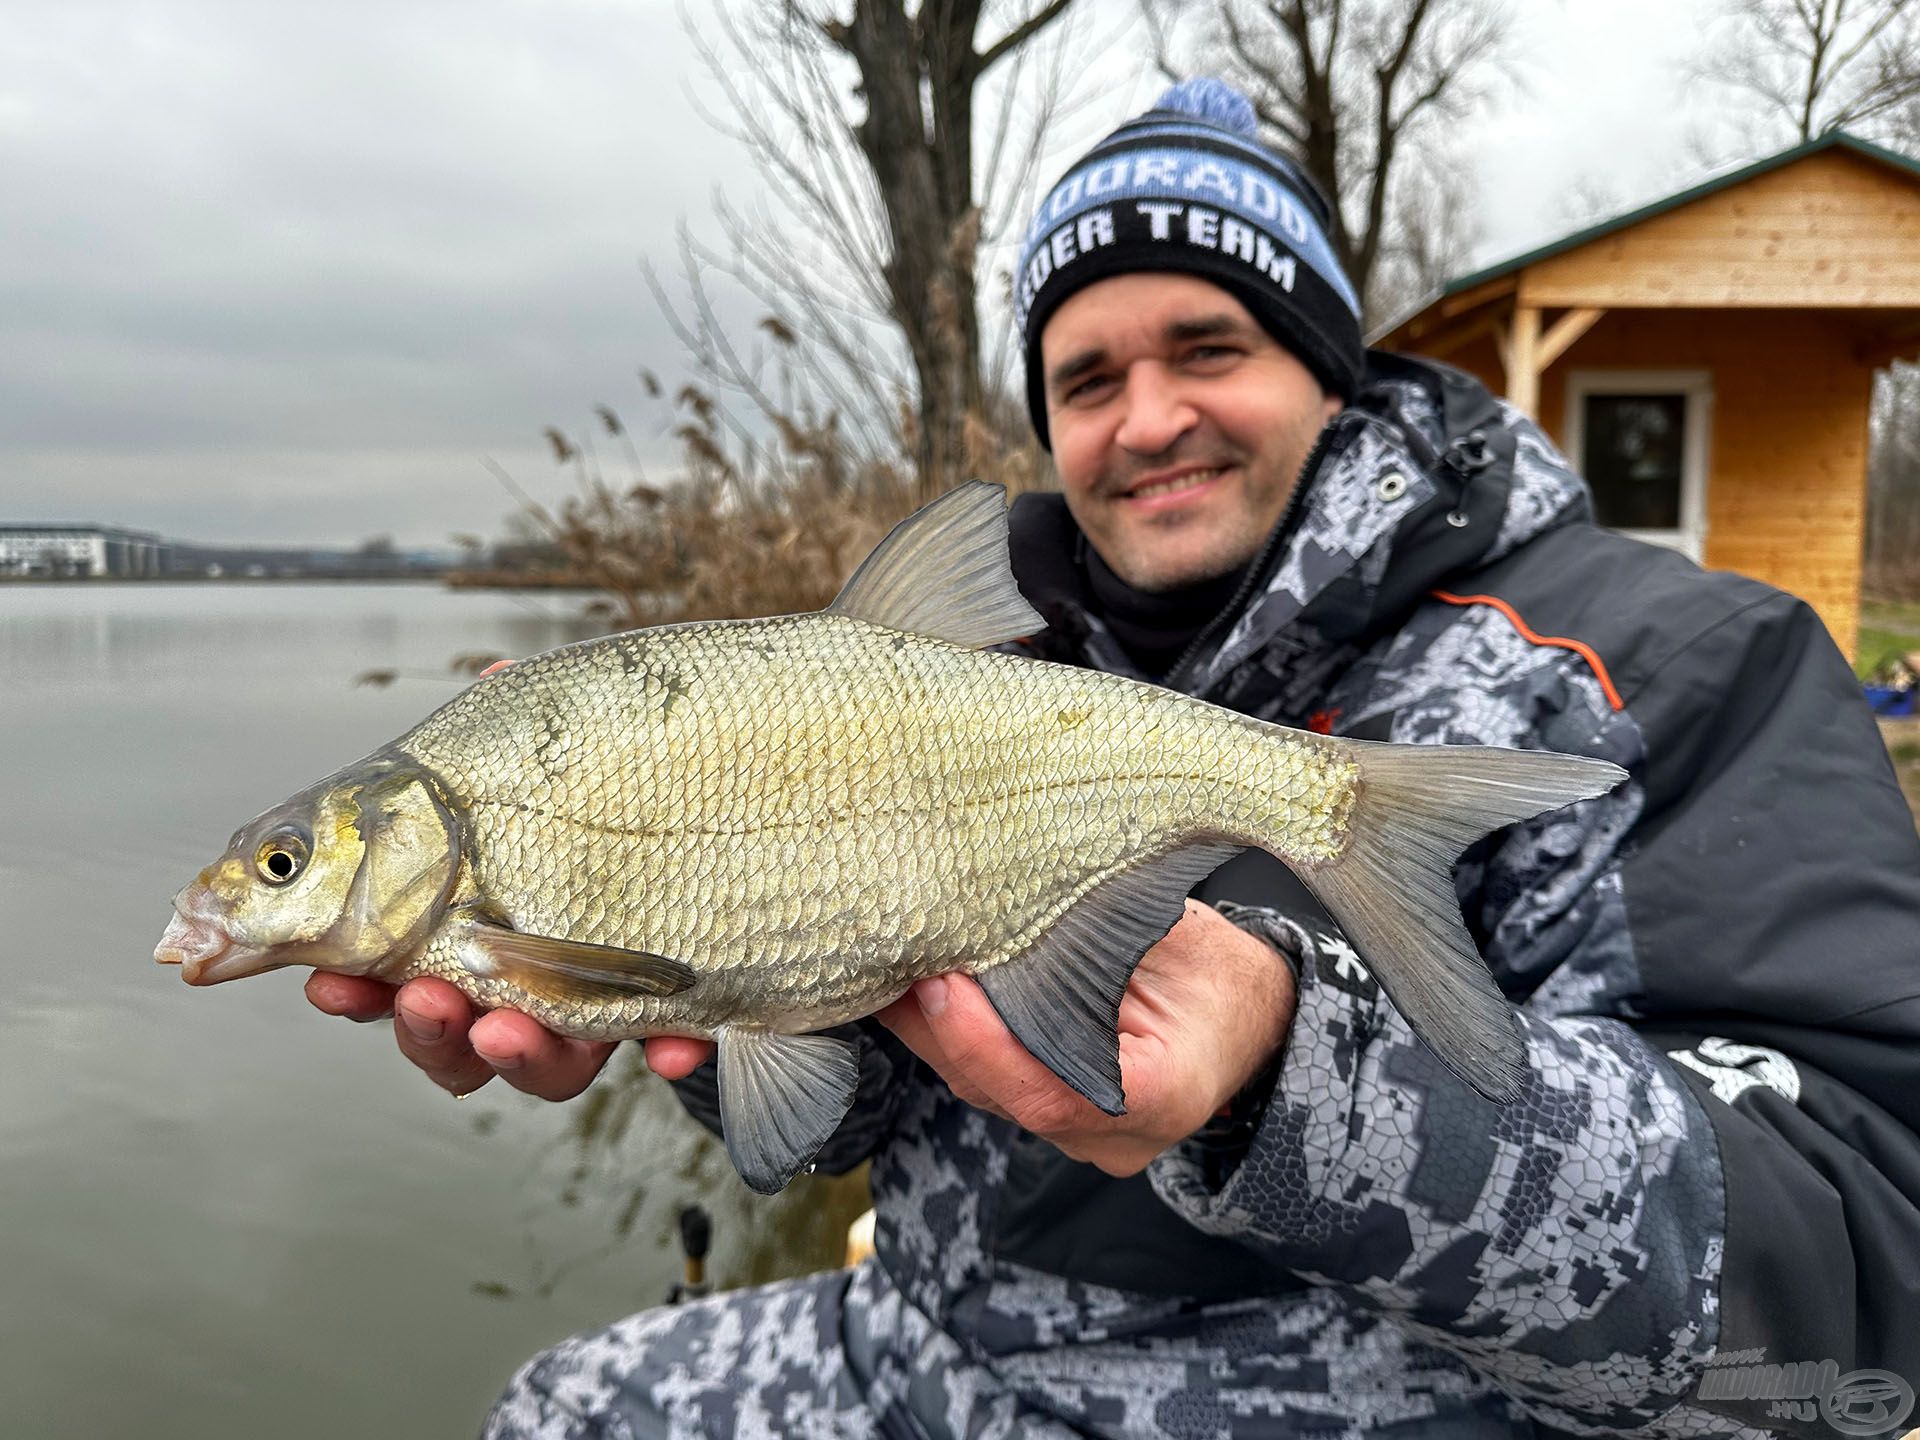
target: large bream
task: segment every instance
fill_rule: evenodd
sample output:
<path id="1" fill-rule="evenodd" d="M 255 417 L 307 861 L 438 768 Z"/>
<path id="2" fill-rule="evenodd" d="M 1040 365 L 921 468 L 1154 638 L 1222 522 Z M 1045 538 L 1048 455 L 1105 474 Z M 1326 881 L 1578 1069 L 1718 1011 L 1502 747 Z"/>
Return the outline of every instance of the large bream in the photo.
<path id="1" fill-rule="evenodd" d="M 1001 490 L 976 482 L 949 493 L 897 527 L 823 613 L 640 630 L 556 649 L 484 678 L 400 739 L 254 819 L 175 901 L 177 913 L 156 954 L 202 985 L 296 964 L 382 978 L 444 977 L 485 1007 L 515 1007 L 564 1035 L 598 1039 L 673 1034 L 715 1039 L 728 1153 L 750 1186 L 771 1192 L 806 1166 L 843 1117 L 858 1080 L 852 1047 L 819 1031 L 877 1011 L 920 978 L 959 970 L 976 978 L 1014 1034 L 1046 1066 L 1109 1114 L 1124 1109 L 1116 1030 L 1120 999 L 1139 957 L 1179 919 L 1187 891 L 1240 848 L 1258 846 L 1288 863 L 1328 908 L 1412 1025 L 1451 1067 L 1490 1097 L 1509 1098 L 1521 1068 L 1518 1024 L 1463 929 L 1449 872 L 1461 849 L 1485 832 L 1611 789 L 1623 772 L 1600 760 L 1488 748 L 1379 745 L 1288 730 L 1137 681 L 989 650 L 1042 624 L 1013 583 Z"/>

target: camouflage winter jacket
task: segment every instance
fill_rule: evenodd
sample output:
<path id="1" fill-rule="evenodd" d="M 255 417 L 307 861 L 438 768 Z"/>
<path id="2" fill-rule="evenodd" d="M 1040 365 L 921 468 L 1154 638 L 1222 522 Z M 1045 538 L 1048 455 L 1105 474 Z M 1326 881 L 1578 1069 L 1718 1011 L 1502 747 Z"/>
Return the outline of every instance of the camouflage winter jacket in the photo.
<path id="1" fill-rule="evenodd" d="M 1488 838 L 1456 870 L 1463 911 L 1496 979 L 1523 1014 L 1532 1075 L 1512 1107 L 1486 1103 L 1427 1053 L 1305 890 L 1263 856 L 1232 863 L 1199 891 L 1299 961 L 1299 1006 L 1279 1067 L 1241 1134 L 1202 1133 L 1128 1180 L 1112 1179 L 962 1104 L 878 1026 L 864 1027 L 862 1097 L 820 1163 L 841 1170 L 871 1157 L 879 1259 L 853 1276 L 840 1325 L 849 1359 L 908 1346 L 924 1384 L 890 1399 L 901 1434 L 948 1436 L 1065 1430 L 1105 1435 L 1736 1433 L 1743 1426 L 1830 1435 L 1886 1432 L 1920 1372 L 1920 843 L 1859 690 L 1817 616 L 1792 597 L 1594 528 L 1583 486 L 1537 429 L 1456 371 L 1375 355 L 1367 393 L 1333 420 L 1241 597 L 1163 683 L 1280 723 L 1366 738 L 1544 748 L 1607 757 L 1632 775 L 1616 792 Z M 1095 611 L 1076 556 L 1082 541 L 1058 496 L 1026 496 L 1013 510 L 1015 574 L 1051 627 L 1030 644 L 1049 659 L 1136 673 Z M 1891 1387 L 1799 1386 L 1826 1359 L 1828 1379 L 1868 1367 L 1894 1372 Z M 711 1090 L 697 1078 L 681 1088 L 690 1108 L 711 1118 Z"/>

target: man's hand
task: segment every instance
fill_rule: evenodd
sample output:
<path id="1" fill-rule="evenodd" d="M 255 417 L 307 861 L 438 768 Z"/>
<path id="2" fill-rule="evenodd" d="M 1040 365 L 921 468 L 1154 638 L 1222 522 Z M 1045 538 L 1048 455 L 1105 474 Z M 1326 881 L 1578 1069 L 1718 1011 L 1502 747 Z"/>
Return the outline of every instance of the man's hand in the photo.
<path id="1" fill-rule="evenodd" d="M 403 1054 L 438 1085 L 459 1097 L 472 1092 L 499 1074 L 517 1089 L 550 1100 L 567 1100 L 579 1095 L 600 1071 L 614 1047 L 611 1042 L 587 1042 L 556 1035 L 519 1011 L 499 1010 L 478 1014 L 465 996 L 448 982 L 422 977 L 398 988 L 378 981 L 316 970 L 305 985 L 309 1001 L 323 1012 L 365 1022 L 393 1016 L 395 1037 Z M 681 1079 L 712 1053 L 711 1043 L 677 1037 L 658 1037 L 645 1042 L 649 1066 L 667 1079 Z"/>
<path id="2" fill-rule="evenodd" d="M 1277 1054 L 1293 1019 L 1296 994 L 1291 972 L 1273 948 L 1191 899 L 1184 918 L 1141 959 L 1124 996 L 1119 1017 L 1120 1059 L 1127 1114 L 1109 1118 L 1031 1056 L 1008 1031 L 977 984 L 959 974 L 924 981 L 877 1016 L 944 1079 L 959 1098 L 1005 1118 L 1114 1176 L 1136 1174 L 1160 1153 L 1202 1127 Z"/>

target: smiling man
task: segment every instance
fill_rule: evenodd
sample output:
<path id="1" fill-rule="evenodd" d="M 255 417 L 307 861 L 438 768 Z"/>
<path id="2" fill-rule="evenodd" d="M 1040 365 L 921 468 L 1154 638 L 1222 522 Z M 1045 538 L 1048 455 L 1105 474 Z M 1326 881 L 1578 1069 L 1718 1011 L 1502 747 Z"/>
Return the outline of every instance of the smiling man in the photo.
<path id="1" fill-rule="evenodd" d="M 1315 442 L 1342 403 L 1230 293 L 1196 276 L 1132 273 L 1101 280 L 1065 299 L 1043 325 L 1041 368 L 1052 447 L 1069 509 L 1082 534 L 1111 573 L 1136 590 L 1156 595 L 1243 570 L 1277 525 Z"/>
<path id="2" fill-rule="evenodd" d="M 1104 1116 L 1025 1053 L 969 979 L 929 979 L 860 1030 L 862 1090 L 820 1167 L 872 1164 L 878 1256 L 854 1269 L 647 1313 L 540 1354 L 517 1375 L 488 1422 L 491 1436 L 1335 1436 L 1728 1435 L 1798 1423 L 1724 1369 L 1735 1358 L 1842 1377 L 1816 1404 L 1859 1436 L 1904 1422 L 1920 1375 L 1920 842 L 1850 673 L 1813 613 L 1793 598 L 1595 529 L 1583 487 L 1533 423 L 1447 368 L 1362 352 L 1356 299 L 1329 246 L 1327 205 L 1289 162 L 1259 144 L 1245 99 L 1204 80 L 1177 87 L 1071 168 L 1039 208 L 1016 273 L 1032 418 L 1058 463 L 1061 494 L 1023 496 L 1011 514 L 1014 569 L 1048 629 L 1026 643 L 1040 657 L 1145 678 L 1263 718 L 1366 739 L 1540 748 L 1600 756 L 1631 771 L 1620 790 L 1489 837 L 1457 866 L 1461 904 L 1493 977 L 1516 1007 L 1528 1055 L 1522 1095 L 1507 1108 L 1484 1101 L 1429 1054 L 1329 920 L 1279 866 L 1243 856 L 1215 873 L 1139 966 L 1119 1015 L 1127 1115 Z M 398 997 L 401 1048 L 443 1086 L 464 1093 L 493 1075 L 552 1099 L 578 1093 L 606 1057 L 504 1011 L 477 1018 L 451 988 L 417 980 Z M 709 1126 L 719 1118 L 706 1046 L 655 1039 L 648 1058 Z M 393 996 L 365 982 L 320 975 L 308 993 L 332 1013 L 380 1014 Z"/>

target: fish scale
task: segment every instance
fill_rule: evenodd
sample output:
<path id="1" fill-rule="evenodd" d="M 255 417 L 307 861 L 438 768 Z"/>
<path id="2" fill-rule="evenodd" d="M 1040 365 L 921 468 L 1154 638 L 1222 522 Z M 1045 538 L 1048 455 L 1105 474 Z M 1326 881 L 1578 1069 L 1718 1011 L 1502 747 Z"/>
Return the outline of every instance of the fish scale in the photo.
<path id="1" fill-rule="evenodd" d="M 1003 494 L 976 482 L 947 494 L 896 528 L 822 614 L 657 628 L 561 648 L 483 678 L 400 739 L 256 818 L 175 902 L 176 916 L 155 954 L 201 985 L 297 963 L 390 980 L 439 975 L 485 1006 L 519 1008 L 559 1033 L 592 1039 L 675 1033 L 715 1039 L 728 1154 L 754 1189 L 777 1190 L 814 1156 L 851 1105 L 859 1071 L 851 1045 L 823 1031 L 881 1008 L 921 977 L 970 973 L 1022 1046 L 1108 1114 L 1125 1110 L 1117 1021 L 1135 966 L 1181 917 L 1189 890 L 1239 849 L 1257 845 L 1288 863 L 1334 916 L 1394 1002 L 1446 1063 L 1490 1097 L 1511 1099 L 1521 1076 L 1519 1026 L 1461 925 L 1450 869 L 1465 846 L 1490 830 L 1611 789 L 1623 772 L 1595 759 L 1472 748 L 1384 746 L 1288 730 L 1141 682 L 991 650 L 1040 625 L 1010 574 Z"/>

